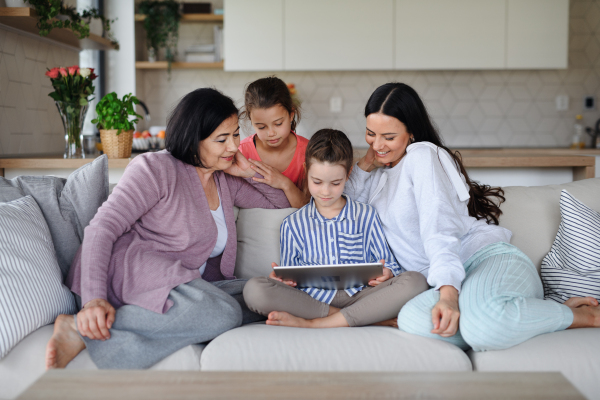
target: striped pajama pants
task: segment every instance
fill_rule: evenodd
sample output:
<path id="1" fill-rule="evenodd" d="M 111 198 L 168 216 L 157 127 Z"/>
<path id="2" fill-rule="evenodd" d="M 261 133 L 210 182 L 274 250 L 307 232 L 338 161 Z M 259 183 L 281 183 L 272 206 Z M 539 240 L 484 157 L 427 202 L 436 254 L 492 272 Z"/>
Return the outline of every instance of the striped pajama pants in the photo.
<path id="1" fill-rule="evenodd" d="M 542 283 L 535 267 L 528 257 L 517 248 L 509 244 L 500 242 L 488 245 L 477 252 L 464 264 L 466 275 L 459 298 L 460 315 L 459 330 L 456 335 L 446 338 L 430 333 L 433 328 L 431 311 L 440 298 L 439 291 L 429 290 L 410 300 L 401 310 L 398 316 L 399 329 L 406 332 L 441 340 L 454 344 L 464 350 L 471 348 L 476 351 L 497 350 L 509 348 L 538 335 L 566 329 L 573 321 L 573 314 L 569 307 L 550 300 L 544 300 L 544 293 Z"/>

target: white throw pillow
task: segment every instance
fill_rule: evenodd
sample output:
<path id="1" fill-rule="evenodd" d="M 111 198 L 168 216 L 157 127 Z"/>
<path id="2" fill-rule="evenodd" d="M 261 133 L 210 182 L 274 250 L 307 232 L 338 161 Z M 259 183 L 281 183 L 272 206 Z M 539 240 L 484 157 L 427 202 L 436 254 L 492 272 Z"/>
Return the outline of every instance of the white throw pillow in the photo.
<path id="1" fill-rule="evenodd" d="M 72 314 L 76 311 L 74 298 L 68 288 L 63 285 L 61 271 L 58 265 L 50 232 L 40 208 L 31 196 L 26 196 L 13 201 L 0 204 L 0 360 L 4 357 L 16 344 L 30 333 L 43 326 L 54 322 L 57 316 L 63 313 Z"/>
<path id="2" fill-rule="evenodd" d="M 560 201 L 561 222 L 554 242 L 550 251 L 542 261 L 541 274 L 544 285 L 545 298 L 550 299 L 563 303 L 571 297 L 581 297 L 590 296 L 600 300 L 600 213 L 590 208 L 575 198 L 565 190 L 562 190 Z"/>

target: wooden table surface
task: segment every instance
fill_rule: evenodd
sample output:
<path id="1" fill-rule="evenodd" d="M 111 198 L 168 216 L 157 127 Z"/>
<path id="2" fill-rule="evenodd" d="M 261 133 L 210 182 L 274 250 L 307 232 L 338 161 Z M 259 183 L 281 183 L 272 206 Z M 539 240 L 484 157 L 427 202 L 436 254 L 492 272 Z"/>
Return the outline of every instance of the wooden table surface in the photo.
<path id="1" fill-rule="evenodd" d="M 507 373 L 475 372 L 431 372 L 417 373 L 385 372 L 215 372 L 167 371 L 53 370 L 46 373 L 17 399 L 106 399 L 110 400 L 199 399 L 251 399 L 264 400 L 300 399 L 304 400 L 331 399 L 500 399 L 539 399 L 550 400 L 585 399 L 560 372 L 529 372 Z"/>

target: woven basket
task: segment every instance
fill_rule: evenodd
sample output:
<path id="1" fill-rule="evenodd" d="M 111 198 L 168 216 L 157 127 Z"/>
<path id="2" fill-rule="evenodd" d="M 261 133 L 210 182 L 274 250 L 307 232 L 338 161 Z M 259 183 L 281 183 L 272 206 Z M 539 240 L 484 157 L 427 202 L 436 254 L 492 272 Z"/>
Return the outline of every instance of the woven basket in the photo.
<path id="1" fill-rule="evenodd" d="M 118 135 L 117 134 L 118 130 L 114 129 L 110 130 L 100 130 L 100 134 L 103 151 L 109 159 L 118 158 L 127 158 L 131 157 L 133 136 L 133 130 L 123 131 Z"/>

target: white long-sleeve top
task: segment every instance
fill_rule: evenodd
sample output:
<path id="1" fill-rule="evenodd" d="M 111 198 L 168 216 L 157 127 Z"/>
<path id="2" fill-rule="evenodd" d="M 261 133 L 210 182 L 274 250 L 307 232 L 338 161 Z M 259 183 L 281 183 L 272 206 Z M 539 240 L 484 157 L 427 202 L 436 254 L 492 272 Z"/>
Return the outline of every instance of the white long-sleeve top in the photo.
<path id="1" fill-rule="evenodd" d="M 421 142 L 408 146 L 407 153 L 394 168 L 379 168 L 368 174 L 355 164 L 344 191 L 353 199 L 372 205 L 379 214 L 387 241 L 401 267 L 406 270 L 420 272 L 427 278 L 429 285 L 438 290 L 441 286 L 450 285 L 460 291 L 465 272 L 463 264 L 475 253 L 486 245 L 498 242 L 509 242 L 512 234 L 509 230 L 495 225 L 488 225 L 484 219 L 480 220 L 468 215 L 468 187 L 464 177 L 444 150 L 428 142 Z"/>

